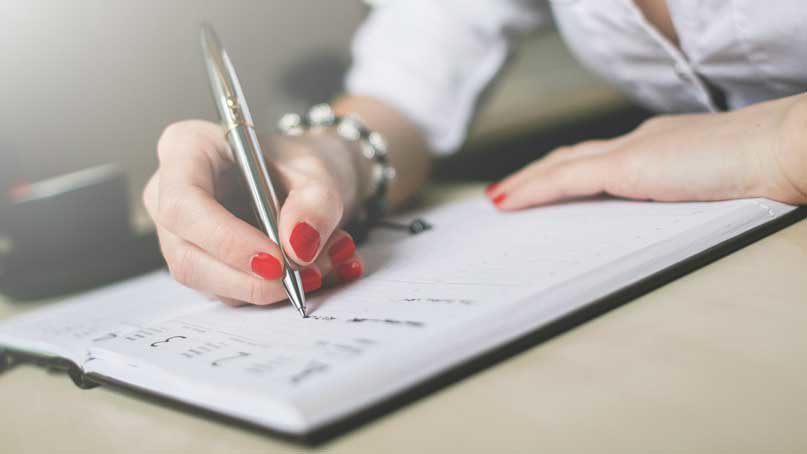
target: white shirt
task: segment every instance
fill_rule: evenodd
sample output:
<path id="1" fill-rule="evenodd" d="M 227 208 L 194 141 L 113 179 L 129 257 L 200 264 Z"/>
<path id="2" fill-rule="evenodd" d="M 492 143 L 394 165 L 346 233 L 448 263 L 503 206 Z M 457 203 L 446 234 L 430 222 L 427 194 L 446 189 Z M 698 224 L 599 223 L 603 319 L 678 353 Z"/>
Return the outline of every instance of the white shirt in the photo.
<path id="1" fill-rule="evenodd" d="M 435 152 L 450 153 L 461 145 L 480 94 L 503 65 L 519 34 L 549 23 L 551 14 L 570 48 L 585 65 L 643 105 L 662 112 L 702 112 L 729 109 L 807 91 L 807 4 L 802 0 L 666 0 L 680 42 L 676 47 L 648 22 L 632 0 L 388 0 L 377 6 L 356 34 L 353 44 L 353 64 L 345 82 L 350 93 L 374 96 L 395 106 L 421 127 Z M 540 96 L 540 92 L 523 94 L 527 96 Z"/>

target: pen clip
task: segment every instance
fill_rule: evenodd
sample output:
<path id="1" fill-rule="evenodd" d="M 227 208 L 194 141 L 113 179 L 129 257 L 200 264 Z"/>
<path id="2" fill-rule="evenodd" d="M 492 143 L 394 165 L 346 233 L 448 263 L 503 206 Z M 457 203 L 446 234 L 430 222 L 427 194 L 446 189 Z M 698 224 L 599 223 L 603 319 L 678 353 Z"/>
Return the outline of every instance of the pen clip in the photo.
<path id="1" fill-rule="evenodd" d="M 212 93 L 226 132 L 240 126 L 246 126 L 254 129 L 249 109 L 244 98 L 237 75 L 226 51 L 222 46 L 213 28 L 207 24 L 202 24 L 201 41 L 212 90 Z"/>

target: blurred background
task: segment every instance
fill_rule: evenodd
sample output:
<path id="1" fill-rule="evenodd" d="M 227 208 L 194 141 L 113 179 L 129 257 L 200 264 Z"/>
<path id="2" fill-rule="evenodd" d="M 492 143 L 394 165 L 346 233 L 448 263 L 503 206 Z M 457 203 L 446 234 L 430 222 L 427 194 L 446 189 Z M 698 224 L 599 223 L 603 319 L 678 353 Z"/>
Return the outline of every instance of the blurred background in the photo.
<path id="1" fill-rule="evenodd" d="M 216 119 L 198 43 L 199 24 L 205 20 L 214 24 L 239 71 L 258 129 L 269 130 L 283 112 L 301 111 L 338 93 L 349 61 L 350 38 L 370 7 L 360 1 L 299 0 L 294 2 L 271 0 L 204 1 L 198 0 L 83 0 L 77 3 L 48 0 L 2 0 L 0 10 L 0 176 L 0 292 L 23 300 L 84 288 L 160 266 L 157 244 L 140 201 L 141 189 L 156 166 L 156 141 L 165 125 L 187 118 Z M 630 129 L 647 115 L 577 65 L 552 29 L 528 36 L 482 106 L 460 160 L 455 157 L 440 162 L 433 178 L 439 182 L 493 180 L 559 145 L 593 137 L 609 137 Z"/>

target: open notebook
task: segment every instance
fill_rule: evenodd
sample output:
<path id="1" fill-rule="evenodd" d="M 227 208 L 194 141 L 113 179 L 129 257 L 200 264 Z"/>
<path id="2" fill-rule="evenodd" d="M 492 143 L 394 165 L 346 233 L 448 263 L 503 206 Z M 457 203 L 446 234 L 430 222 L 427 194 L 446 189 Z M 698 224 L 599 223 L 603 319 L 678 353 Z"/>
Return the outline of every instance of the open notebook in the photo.
<path id="1" fill-rule="evenodd" d="M 562 204 L 510 214 L 497 213 L 486 200 L 476 199 L 415 213 L 435 227 L 417 235 L 378 229 L 362 251 L 367 263 L 368 276 L 351 285 L 309 296 L 311 317 L 303 320 L 289 304 L 260 307 L 230 308 L 185 289 L 160 272 L 86 294 L 0 323 L 0 345 L 12 353 L 54 359 L 74 365 L 89 382 L 110 383 L 154 395 L 286 434 L 303 435 L 330 428 L 371 407 L 506 344 L 620 296 L 625 299 L 632 289 L 647 290 L 803 216 L 803 210 L 762 199 L 707 203 L 651 203 L 604 199 Z"/>

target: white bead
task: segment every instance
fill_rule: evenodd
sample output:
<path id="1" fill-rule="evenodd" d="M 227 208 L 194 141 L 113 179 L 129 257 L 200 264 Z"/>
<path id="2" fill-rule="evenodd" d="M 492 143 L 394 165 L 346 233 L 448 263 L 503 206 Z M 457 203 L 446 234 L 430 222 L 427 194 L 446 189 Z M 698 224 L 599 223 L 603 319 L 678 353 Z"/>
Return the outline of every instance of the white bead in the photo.
<path id="1" fill-rule="evenodd" d="M 371 160 L 375 158 L 376 150 L 372 147 L 366 144 L 361 147 L 363 156 L 366 158 Z"/>
<path id="2" fill-rule="evenodd" d="M 394 168 L 390 166 L 378 165 L 372 169 L 373 175 L 373 180 L 377 182 L 386 181 L 390 181 L 396 177 L 396 172 Z"/>
<path id="3" fill-rule="evenodd" d="M 301 125 L 302 121 L 301 117 L 297 114 L 293 113 L 289 113 L 282 116 L 278 122 L 278 126 L 279 130 L 285 134 L 294 135 L 300 134 L 302 131 Z"/>
<path id="4" fill-rule="evenodd" d="M 309 111 L 308 118 L 312 126 L 319 127 L 325 127 L 333 125 L 335 119 L 335 115 L 330 105 L 324 103 L 313 106 Z"/>
<path id="5" fill-rule="evenodd" d="M 344 118 L 337 127 L 337 133 L 344 138 L 348 140 L 354 141 L 358 140 L 361 136 L 360 127 L 354 119 L 350 118 Z"/>
<path id="6" fill-rule="evenodd" d="M 377 132 L 370 132 L 368 139 L 369 144 L 374 148 L 379 155 L 385 155 L 387 151 L 386 143 L 382 136 Z"/>

